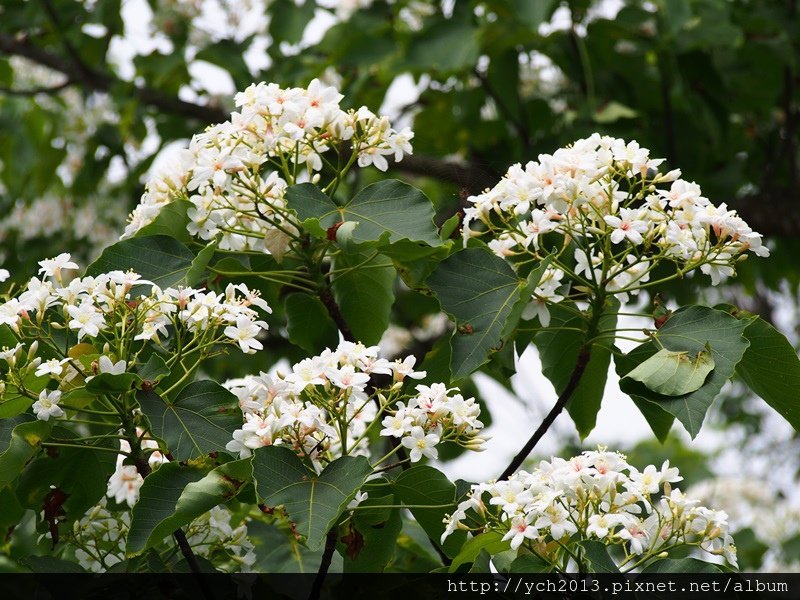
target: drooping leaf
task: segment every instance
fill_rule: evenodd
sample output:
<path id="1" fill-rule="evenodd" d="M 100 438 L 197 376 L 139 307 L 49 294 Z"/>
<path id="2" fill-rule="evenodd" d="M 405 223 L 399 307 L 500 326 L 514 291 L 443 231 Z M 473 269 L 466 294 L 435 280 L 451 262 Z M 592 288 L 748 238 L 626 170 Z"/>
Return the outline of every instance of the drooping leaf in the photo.
<path id="1" fill-rule="evenodd" d="M 707 376 L 714 368 L 714 361 L 709 349 L 700 350 L 694 357 L 685 351 L 673 351 L 663 348 L 655 354 L 640 364 L 625 376 L 643 383 L 646 387 L 654 392 L 667 396 L 678 396 L 690 393 L 700 388 L 703 384 Z"/>
<path id="2" fill-rule="evenodd" d="M 356 339 L 366 344 L 374 344 L 378 342 L 388 326 L 391 309 L 394 299 L 394 285 L 396 273 L 389 259 L 373 250 L 366 250 L 355 254 L 343 253 L 335 257 L 332 268 L 338 272 L 333 276 L 332 289 L 333 295 L 344 318 Z"/>
<path id="3" fill-rule="evenodd" d="M 296 211 L 300 220 L 310 226 L 318 236 L 337 223 L 350 222 L 359 223 L 352 231 L 352 242 L 356 244 L 373 243 L 379 245 L 390 244 L 406 240 L 437 246 L 442 244 L 433 220 L 434 213 L 432 204 L 422 191 L 398 180 L 384 180 L 365 187 L 348 202 L 340 206 L 313 185 L 306 183 L 289 188 L 286 195 L 289 208 Z"/>
<path id="4" fill-rule="evenodd" d="M 466 248 L 443 260 L 427 280 L 428 285 L 440 302 L 443 310 L 453 317 L 457 325 L 451 341 L 452 350 L 451 363 L 453 377 L 457 379 L 464 377 L 474 371 L 486 362 L 489 354 L 500 349 L 504 336 L 510 335 L 530 297 L 524 292 L 535 287 L 545 268 L 541 265 L 526 280 L 519 277 L 507 262 L 484 248 Z"/>
<path id="5" fill-rule="evenodd" d="M 106 248 L 97 259 L 86 269 L 86 275 L 94 276 L 113 270 L 133 270 L 145 279 L 163 288 L 180 285 L 189 286 L 196 284 L 197 269 L 192 269 L 196 257 L 186 246 L 173 237 L 162 235 L 154 235 L 145 237 L 122 240 Z"/>
<path id="6" fill-rule="evenodd" d="M 444 544 L 440 544 L 440 539 L 445 529 L 444 516 L 453 513 L 459 500 L 456 486 L 440 471 L 428 465 L 417 465 L 401 473 L 392 485 L 397 500 L 412 507 L 409 510 L 428 535 L 432 543 L 439 545 L 446 554 L 451 557 L 455 556 L 466 539 L 466 533 L 460 530 L 456 531 L 446 539 Z M 429 505 L 433 508 L 421 508 Z"/>
<path id="7" fill-rule="evenodd" d="M 137 399 L 143 412 L 151 423 L 153 435 L 163 440 L 174 457 L 179 460 L 195 458 L 214 451 L 224 451 L 226 445 L 232 438 L 232 433 L 243 424 L 237 398 L 229 391 L 217 383 L 209 380 L 203 380 L 188 384 L 179 392 L 174 401 L 170 401 L 151 390 L 137 392 Z"/>
<path id="8" fill-rule="evenodd" d="M 675 311 L 656 334 L 661 347 L 650 341 L 637 347 L 626 355 L 616 357 L 617 371 L 621 378 L 620 385 L 621 390 L 631 396 L 638 406 L 645 401 L 655 406 L 642 414 L 657 418 L 654 433 L 663 433 L 665 419 L 660 412 L 665 412 L 676 417 L 694 438 L 699 432 L 708 409 L 726 382 L 733 374 L 736 366 L 742 359 L 750 343 L 743 335 L 749 321 L 738 320 L 725 312 L 702 306 L 690 306 Z M 655 393 L 640 382 L 624 377 L 639 365 L 657 353 L 660 347 L 674 351 L 695 354 L 705 349 L 709 344 L 715 366 L 701 387 L 694 391 L 676 398 Z"/>
<path id="9" fill-rule="evenodd" d="M 306 538 L 306 543 L 312 551 L 321 547 L 326 536 L 372 471 L 369 461 L 364 457 L 345 456 L 333 461 L 318 475 L 307 468 L 293 451 L 283 446 L 268 446 L 255 450 L 253 461 L 253 469 L 257 493 L 261 501 L 269 507 L 283 506 L 291 519 L 295 522 L 297 531 Z"/>
<path id="10" fill-rule="evenodd" d="M 192 463 L 182 464 L 175 462 L 165 463 L 145 478 L 140 490 L 140 497 L 132 512 L 130 529 L 128 533 L 126 551 L 129 555 L 139 554 L 214 507 L 235 497 L 242 488 L 252 477 L 252 466 L 249 458 L 224 464 L 209 471 L 206 467 Z"/>
<path id="11" fill-rule="evenodd" d="M 749 321 L 744 331 L 744 336 L 750 343 L 742 359 L 736 366 L 736 372 L 754 392 L 785 418 L 796 430 L 800 430 L 800 370 L 800 360 L 794 348 L 785 336 L 764 320 L 759 317 Z"/>

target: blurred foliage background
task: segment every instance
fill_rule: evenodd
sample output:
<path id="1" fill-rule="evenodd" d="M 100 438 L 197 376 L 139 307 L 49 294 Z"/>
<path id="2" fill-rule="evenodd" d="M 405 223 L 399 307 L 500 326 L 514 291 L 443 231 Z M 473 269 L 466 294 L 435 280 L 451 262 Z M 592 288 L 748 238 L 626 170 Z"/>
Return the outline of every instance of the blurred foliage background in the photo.
<path id="1" fill-rule="evenodd" d="M 773 256 L 757 265 L 743 264 L 738 278 L 714 291 L 691 279 L 659 292 L 669 301 L 732 302 L 776 323 L 796 344 L 800 265 L 800 124 L 800 29 L 796 0 L 449 0 L 0 0 L 0 265 L 21 282 L 37 271 L 36 261 L 67 250 L 85 263 L 119 235 L 154 162 L 209 124 L 225 120 L 233 105 L 233 92 L 256 80 L 303 86 L 316 76 L 340 88 L 347 106 L 368 105 L 415 129 L 414 156 L 392 165 L 387 176 L 409 178 L 434 200 L 440 223 L 459 211 L 468 196 L 494 184 L 510 164 L 530 160 L 595 131 L 637 141 L 702 186 L 706 196 L 737 210 L 757 230 L 769 236 Z M 675 438 L 665 446 L 643 443 L 632 450 L 632 460 L 645 463 L 673 459 L 693 484 L 746 464 L 739 479 L 727 479 L 719 485 L 758 488 L 759 477 L 767 482 L 752 505 L 795 522 L 800 441 L 733 386 L 718 403 L 713 420 L 723 442 L 712 448 L 690 450 Z M 398 284 L 392 324 L 384 342 L 423 356 L 445 331 L 436 302 Z M 744 568 L 800 568 L 797 531 L 775 532 L 750 523 L 742 508 L 740 544 Z M 242 362 L 217 364 L 218 377 L 235 376 L 271 365 Z M 297 356 L 279 330 L 270 341 L 270 360 Z M 509 389 L 508 370 L 489 364 L 488 371 Z M 366 170 L 355 188 L 380 175 Z M 563 435 L 563 445 L 578 443 L 572 432 Z"/>

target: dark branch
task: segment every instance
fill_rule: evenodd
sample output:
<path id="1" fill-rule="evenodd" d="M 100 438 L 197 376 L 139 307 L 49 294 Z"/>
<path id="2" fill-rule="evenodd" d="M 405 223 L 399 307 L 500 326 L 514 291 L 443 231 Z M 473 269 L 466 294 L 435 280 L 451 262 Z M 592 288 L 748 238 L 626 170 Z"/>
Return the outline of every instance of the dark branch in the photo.
<path id="1" fill-rule="evenodd" d="M 212 600 L 212 597 L 203 583 L 201 579 L 201 570 L 194 553 L 186 537 L 185 532 L 179 528 L 173 532 L 173 536 L 179 548 L 191 571 L 198 578 L 198 582 L 206 600 Z M 143 479 L 147 477 L 152 471 L 147 458 L 141 451 L 141 447 L 137 440 L 131 440 L 131 447 L 134 451 L 134 463 Z"/>
<path id="2" fill-rule="evenodd" d="M 558 398 L 555 404 L 535 432 L 509 464 L 498 479 L 503 480 L 507 479 L 516 472 L 562 411 L 577 388 L 590 359 L 591 346 L 583 345 L 580 349 L 574 369 L 566 386 Z"/>
<path id="3" fill-rule="evenodd" d="M 336 527 L 333 528 L 327 534 L 325 547 L 323 553 L 320 566 L 313 582 L 312 589 L 307 600 L 319 600 L 323 584 L 331 564 L 338 537 Z"/>
<path id="4" fill-rule="evenodd" d="M 0 95 L 15 96 L 28 97 L 40 94 L 55 94 L 63 90 L 74 83 L 68 79 L 62 83 L 52 86 L 45 86 L 23 89 L 16 89 L 0 86 Z"/>
<path id="5" fill-rule="evenodd" d="M 89 91 L 109 92 L 112 88 L 121 85 L 129 86 L 133 97 L 137 98 L 143 103 L 165 112 L 199 120 L 206 123 L 223 122 L 227 117 L 224 111 L 215 107 L 199 105 L 181 100 L 146 87 L 139 87 L 124 81 L 108 73 L 89 68 L 59 54 L 49 51 L 34 44 L 24 35 L 13 36 L 8 34 L 0 33 L 0 53 L 22 57 L 66 75 L 69 80 L 79 84 Z"/>
<path id="6" fill-rule="evenodd" d="M 325 307 L 330 317 L 334 321 L 345 340 L 352 342 L 357 341 L 341 311 L 330 289 L 326 288 L 320 291 L 320 299 Z"/>

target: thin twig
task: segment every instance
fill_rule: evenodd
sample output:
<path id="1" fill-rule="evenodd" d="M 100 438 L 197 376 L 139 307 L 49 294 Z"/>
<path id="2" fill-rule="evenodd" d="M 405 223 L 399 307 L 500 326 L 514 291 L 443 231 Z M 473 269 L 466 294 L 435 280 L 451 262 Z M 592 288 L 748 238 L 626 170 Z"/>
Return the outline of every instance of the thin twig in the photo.
<path id="1" fill-rule="evenodd" d="M 512 460 L 500 476 L 499 480 L 508 479 L 522 464 L 565 407 L 578 386 L 582 376 L 589 362 L 591 353 L 591 345 L 582 345 L 579 351 L 575 366 L 565 387 L 553 407 L 528 441 Z"/>

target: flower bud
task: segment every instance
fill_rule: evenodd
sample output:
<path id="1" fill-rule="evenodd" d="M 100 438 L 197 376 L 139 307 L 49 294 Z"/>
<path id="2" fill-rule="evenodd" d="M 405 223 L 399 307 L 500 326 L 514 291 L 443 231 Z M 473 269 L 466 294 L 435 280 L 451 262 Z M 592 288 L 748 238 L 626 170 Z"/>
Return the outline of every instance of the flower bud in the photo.
<path id="1" fill-rule="evenodd" d="M 38 340 L 35 340 L 30 346 L 30 347 L 27 354 L 27 359 L 28 361 L 32 361 L 36 354 L 38 350 Z"/>

